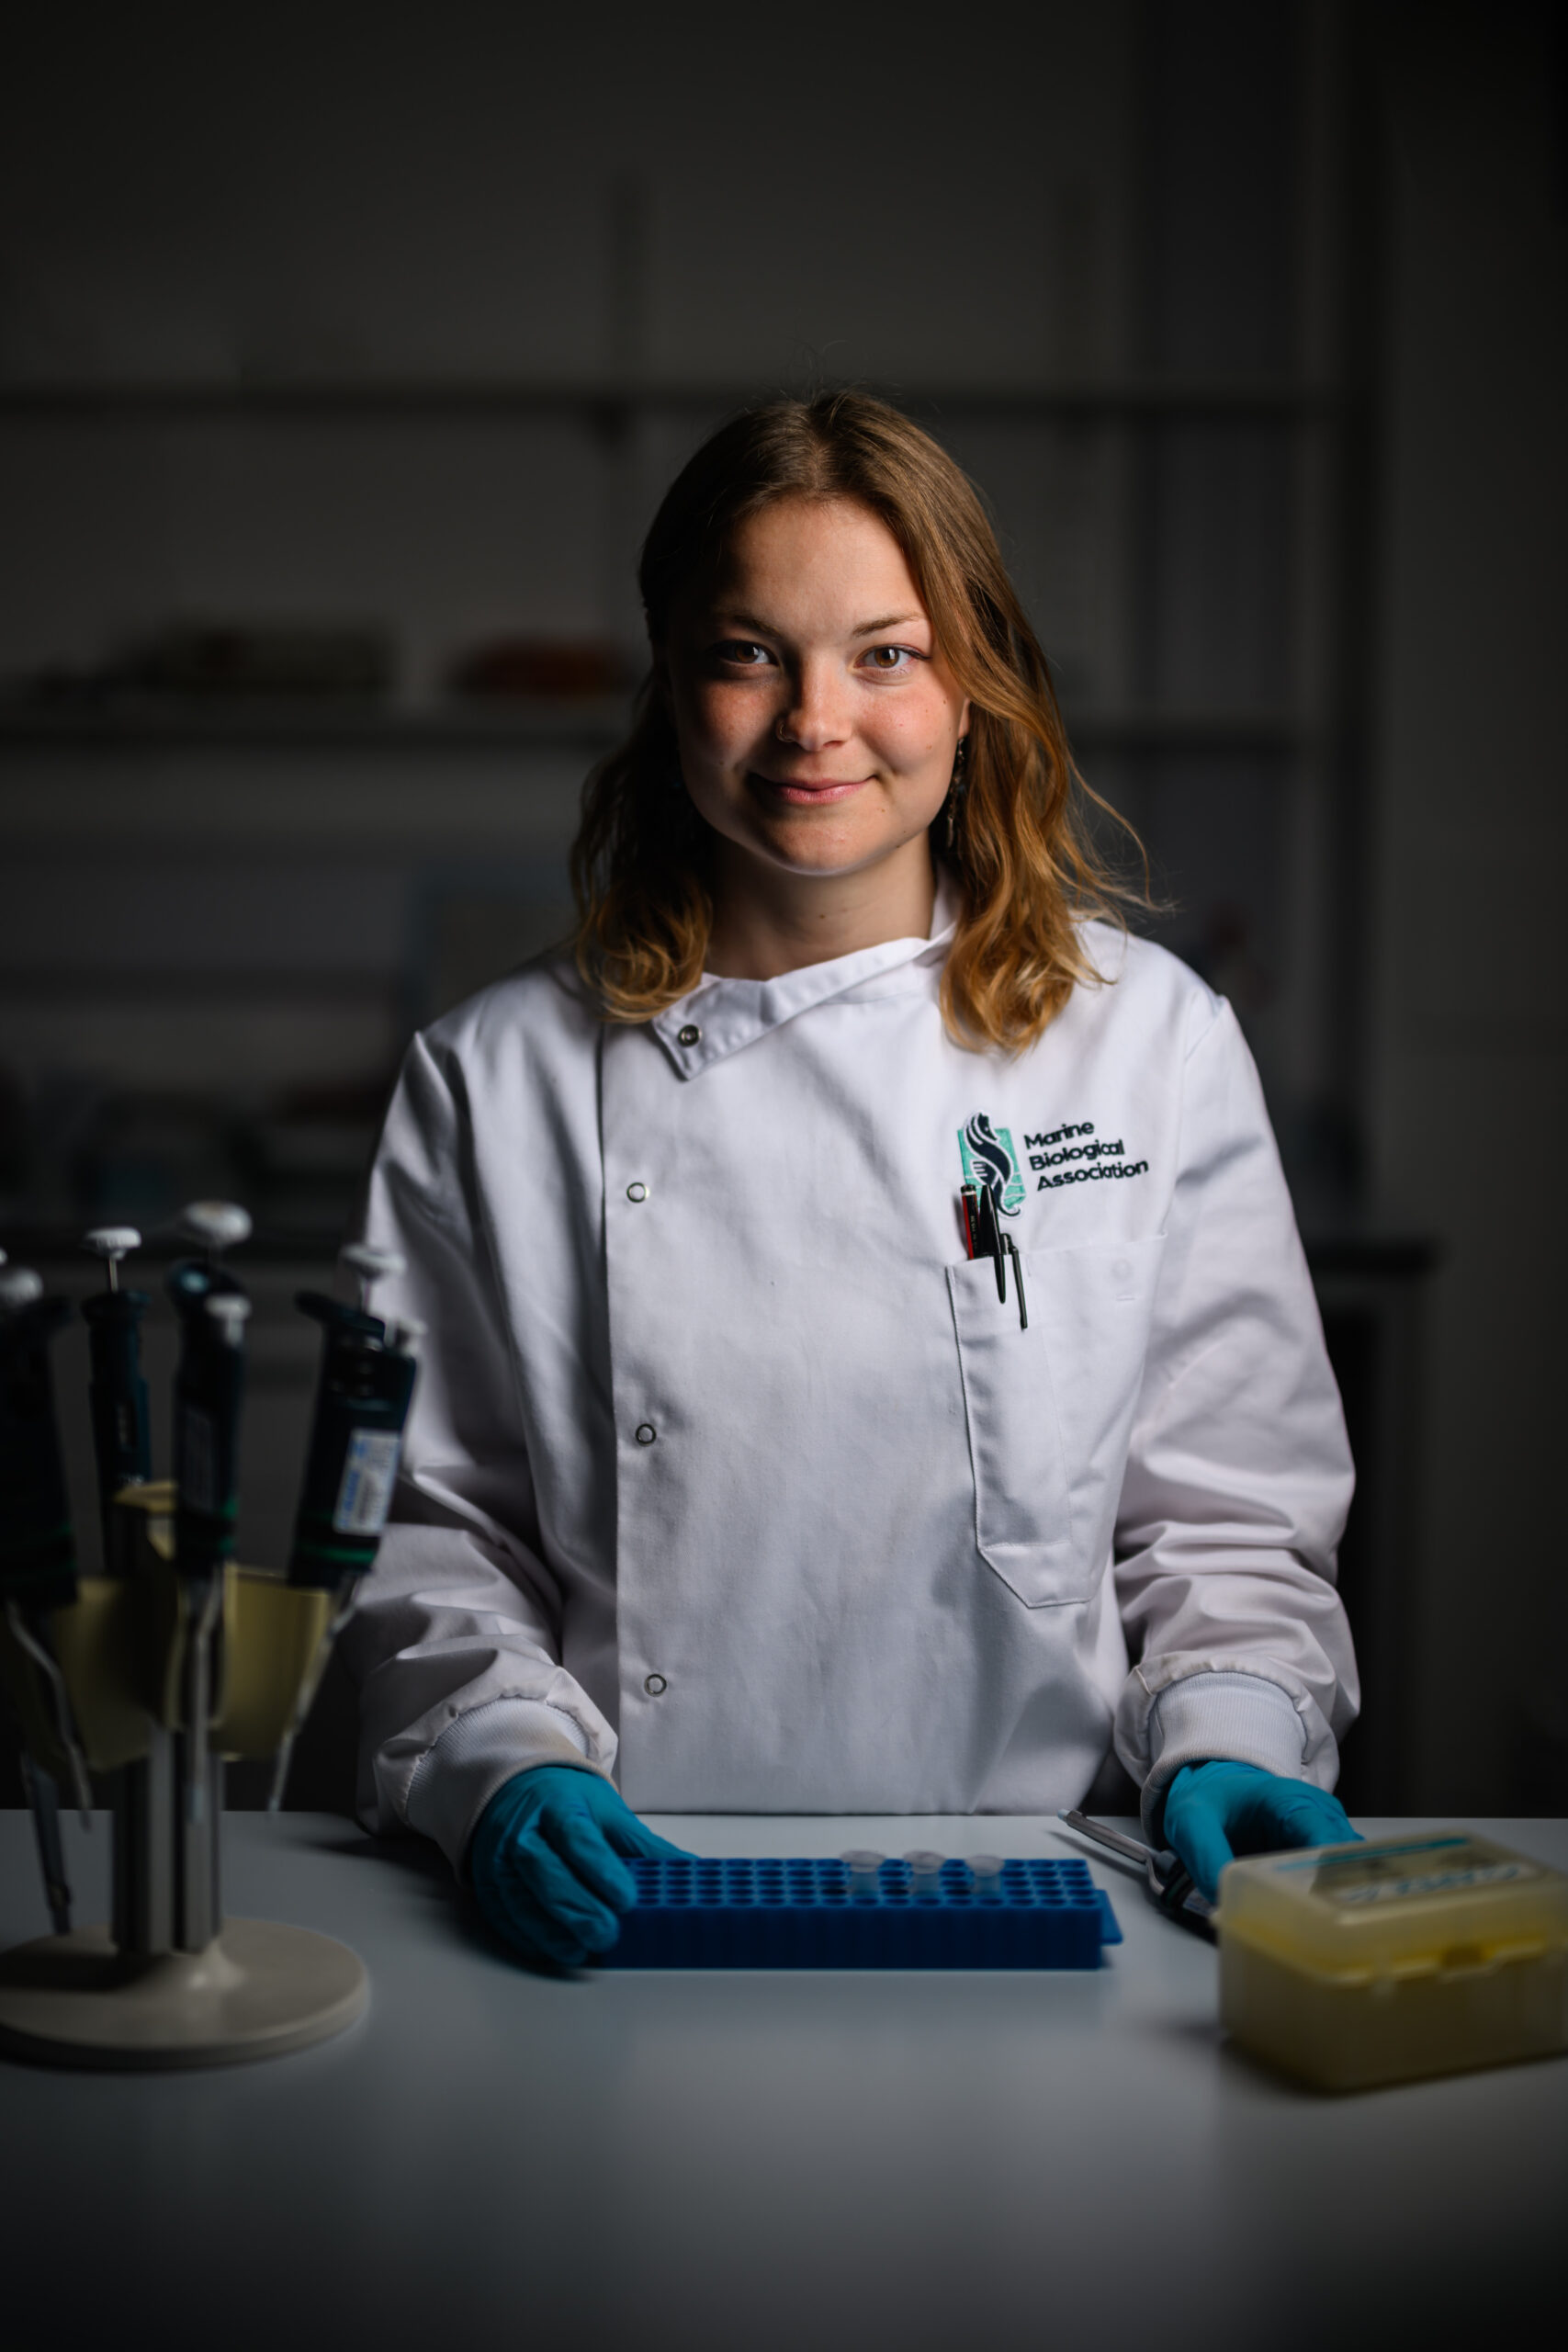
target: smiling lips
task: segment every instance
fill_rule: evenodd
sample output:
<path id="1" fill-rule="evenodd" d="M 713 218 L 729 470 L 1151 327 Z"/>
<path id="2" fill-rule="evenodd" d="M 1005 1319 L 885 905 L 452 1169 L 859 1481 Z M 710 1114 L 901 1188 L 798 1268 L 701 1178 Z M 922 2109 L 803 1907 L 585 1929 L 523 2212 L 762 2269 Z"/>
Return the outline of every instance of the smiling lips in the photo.
<path id="1" fill-rule="evenodd" d="M 803 807 L 825 805 L 844 799 L 865 786 L 871 779 L 863 777 L 851 780 L 774 779 L 751 771 L 751 781 L 790 804 Z"/>

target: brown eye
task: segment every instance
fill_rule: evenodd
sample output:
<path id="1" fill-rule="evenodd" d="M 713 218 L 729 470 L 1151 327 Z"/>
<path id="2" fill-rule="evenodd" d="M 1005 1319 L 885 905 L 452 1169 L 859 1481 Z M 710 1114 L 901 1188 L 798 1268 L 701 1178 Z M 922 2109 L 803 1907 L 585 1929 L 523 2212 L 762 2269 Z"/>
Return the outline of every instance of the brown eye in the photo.
<path id="1" fill-rule="evenodd" d="M 896 674 L 912 665 L 917 657 L 910 649 L 889 645 L 870 648 L 865 658 L 872 669 L 883 674 Z"/>

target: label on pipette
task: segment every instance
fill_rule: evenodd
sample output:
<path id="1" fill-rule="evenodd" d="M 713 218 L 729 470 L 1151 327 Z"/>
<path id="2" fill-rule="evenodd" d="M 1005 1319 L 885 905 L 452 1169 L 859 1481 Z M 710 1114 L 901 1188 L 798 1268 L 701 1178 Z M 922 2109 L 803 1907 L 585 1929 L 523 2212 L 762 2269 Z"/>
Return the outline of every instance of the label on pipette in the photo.
<path id="1" fill-rule="evenodd" d="M 333 1518 L 333 1531 L 344 1534 L 378 1535 L 384 1527 L 389 1509 L 397 1473 L 400 1439 L 399 1432 L 385 1430 L 358 1430 L 351 1437 Z"/>

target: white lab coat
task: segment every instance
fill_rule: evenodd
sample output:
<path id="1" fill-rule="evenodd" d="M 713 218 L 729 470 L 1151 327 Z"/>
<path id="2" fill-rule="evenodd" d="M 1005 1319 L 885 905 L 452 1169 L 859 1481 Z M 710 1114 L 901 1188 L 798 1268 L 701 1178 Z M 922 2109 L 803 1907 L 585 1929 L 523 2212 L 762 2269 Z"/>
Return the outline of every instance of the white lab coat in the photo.
<path id="1" fill-rule="evenodd" d="M 545 961 L 490 988 L 413 1041 L 389 1114 L 370 1186 L 367 1236 L 405 1253 L 409 1270 L 377 1303 L 429 1326 L 392 1521 L 345 1643 L 363 1695 L 362 1815 L 372 1827 L 425 1832 L 457 1862 L 483 1804 L 512 1772 L 547 1760 L 611 1773 L 639 1812 L 1040 1812 L 1081 1801 L 1111 1743 L 1150 1795 L 1188 1758 L 1230 1756 L 1331 1786 L 1357 1687 L 1333 1562 L 1353 1482 L 1338 1399 L 1254 1069 L 1228 1007 L 1166 952 L 1093 926 L 1087 936 L 1108 985 L 1080 987 L 1035 1047 L 1014 1058 L 963 1051 L 943 1034 L 937 992 L 950 927 L 758 983 L 715 978 L 646 1027 L 601 1023 L 565 959 Z M 978 1114 L 1015 1163 L 1001 1221 L 1021 1250 L 1029 1326 L 960 1239 L 961 1133 Z"/>

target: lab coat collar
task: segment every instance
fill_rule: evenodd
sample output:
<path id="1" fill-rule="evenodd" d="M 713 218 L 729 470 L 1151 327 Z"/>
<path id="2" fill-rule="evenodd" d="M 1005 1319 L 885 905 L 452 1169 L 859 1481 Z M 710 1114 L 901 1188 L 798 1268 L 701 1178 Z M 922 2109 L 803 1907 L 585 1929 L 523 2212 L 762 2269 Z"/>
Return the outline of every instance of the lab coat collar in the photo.
<path id="1" fill-rule="evenodd" d="M 760 982 L 705 974 L 694 990 L 654 1018 L 651 1026 L 674 1069 L 690 1079 L 795 1017 L 905 967 L 921 964 L 942 966 L 952 942 L 960 908 L 957 895 L 947 876 L 940 872 L 930 936 L 900 938 Z"/>

